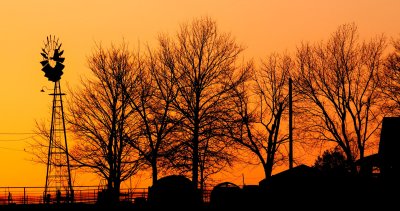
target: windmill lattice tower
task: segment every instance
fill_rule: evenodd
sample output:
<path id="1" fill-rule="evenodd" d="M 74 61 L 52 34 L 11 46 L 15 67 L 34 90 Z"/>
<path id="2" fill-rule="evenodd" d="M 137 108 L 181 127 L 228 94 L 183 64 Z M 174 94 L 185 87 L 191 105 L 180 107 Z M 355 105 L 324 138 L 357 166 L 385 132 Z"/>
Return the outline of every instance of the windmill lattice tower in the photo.
<path id="1" fill-rule="evenodd" d="M 73 203 L 74 196 L 71 178 L 67 139 L 63 105 L 62 96 L 65 95 L 61 90 L 60 80 L 63 73 L 64 65 L 62 64 L 65 59 L 61 56 L 64 51 L 61 51 L 61 44 L 55 37 L 49 36 L 42 51 L 43 61 L 41 61 L 45 75 L 50 81 L 54 82 L 53 94 L 48 94 L 53 96 L 52 111 L 51 122 L 49 136 L 48 154 L 47 158 L 46 179 L 44 194 L 44 202 L 49 203 L 52 201 L 69 203 Z"/>

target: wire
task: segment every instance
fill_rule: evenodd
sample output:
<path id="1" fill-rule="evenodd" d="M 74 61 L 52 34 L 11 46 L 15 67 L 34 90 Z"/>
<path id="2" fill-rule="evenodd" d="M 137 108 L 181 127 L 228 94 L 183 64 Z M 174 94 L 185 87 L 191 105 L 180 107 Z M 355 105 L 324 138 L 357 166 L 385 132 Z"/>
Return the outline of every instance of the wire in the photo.
<path id="1" fill-rule="evenodd" d="M 31 136 L 19 139 L 0 139 L 0 142 L 17 142 L 22 141 L 33 138 L 34 137 L 38 135 L 33 135 L 35 136 Z"/>
<path id="2" fill-rule="evenodd" d="M 0 132 L 0 135 L 33 135 L 38 133 L 34 133 L 30 132 L 31 133 L 23 132 L 16 132 L 10 133 L 4 132 Z"/>
<path id="3" fill-rule="evenodd" d="M 25 148 L 24 150 L 22 150 L 13 148 L 1 147 L 0 148 L 1 149 L 2 149 L 14 151 L 19 151 L 26 152 Z"/>

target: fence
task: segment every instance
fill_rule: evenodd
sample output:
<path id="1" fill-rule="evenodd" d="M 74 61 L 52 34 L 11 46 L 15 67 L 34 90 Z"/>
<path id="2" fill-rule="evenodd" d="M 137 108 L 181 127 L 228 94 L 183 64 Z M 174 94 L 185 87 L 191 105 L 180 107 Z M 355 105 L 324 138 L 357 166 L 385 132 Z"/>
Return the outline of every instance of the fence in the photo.
<path id="1" fill-rule="evenodd" d="M 15 204 L 40 204 L 44 203 L 44 187 L 0 187 L 0 205 Z M 74 202 L 79 203 L 93 204 L 97 202 L 99 194 L 103 189 L 96 186 L 73 186 L 74 194 Z M 120 201 L 128 201 L 133 202 L 137 198 L 147 198 L 147 188 L 131 188 L 127 189 L 121 189 Z M 61 190 L 61 195 L 58 199 L 56 196 L 56 193 L 49 192 L 50 196 L 47 203 L 53 203 L 62 202 L 65 198 Z"/>
<path id="2" fill-rule="evenodd" d="M 44 187 L 0 187 L 0 205 L 17 204 L 44 204 Z M 74 194 L 74 202 L 77 203 L 94 204 L 97 202 L 99 195 L 103 189 L 97 186 L 73 186 Z M 126 188 L 120 190 L 120 201 L 130 202 L 134 203 L 136 199 L 147 199 L 148 193 L 148 188 Z M 61 198 L 57 198 L 55 192 L 50 192 L 50 198 L 48 199 L 48 203 L 62 203 L 65 196 L 61 191 Z M 210 190 L 205 190 L 203 193 L 203 201 L 208 204 L 210 197 Z"/>

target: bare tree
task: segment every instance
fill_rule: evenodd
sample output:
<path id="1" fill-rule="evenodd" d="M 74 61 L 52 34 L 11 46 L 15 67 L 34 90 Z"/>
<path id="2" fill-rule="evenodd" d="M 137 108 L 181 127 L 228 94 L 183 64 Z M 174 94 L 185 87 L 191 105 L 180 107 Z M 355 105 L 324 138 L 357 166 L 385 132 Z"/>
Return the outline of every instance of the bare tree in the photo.
<path id="1" fill-rule="evenodd" d="M 229 118 L 228 112 L 232 106 L 228 103 L 231 96 L 229 92 L 246 79 L 236 64 L 237 59 L 243 48 L 236 44 L 230 34 L 220 33 L 215 22 L 208 17 L 193 20 L 192 24 L 182 24 L 175 40 L 171 39 L 165 35 L 160 37 L 161 49 L 170 48 L 167 58 L 173 58 L 173 74 L 178 93 L 173 103 L 175 112 L 182 116 L 180 137 L 182 141 L 174 159 L 170 160 L 183 172 L 190 169 L 192 176 L 192 181 L 196 187 L 200 184 L 203 189 L 206 168 L 211 174 L 211 167 L 215 170 L 220 169 L 225 165 L 229 165 L 229 161 L 232 157 L 227 152 L 227 141 L 223 134 L 223 121 Z"/>
<path id="2" fill-rule="evenodd" d="M 37 121 L 36 119 L 35 124 L 35 128 L 33 132 L 38 136 L 33 138 L 34 141 L 31 143 L 29 143 L 29 147 L 27 151 L 29 153 L 32 155 L 32 160 L 33 162 L 47 165 L 49 143 L 50 136 L 48 126 L 46 126 L 47 121 Z M 61 151 L 64 150 L 61 147 Z M 59 146 L 54 146 L 57 147 Z"/>
<path id="3" fill-rule="evenodd" d="M 294 83 L 295 89 L 301 97 L 301 102 L 297 103 L 297 109 L 303 109 L 301 122 L 306 128 L 302 133 L 312 140 L 335 143 L 345 154 L 349 165 L 353 166 L 355 159 L 364 157 L 365 150 L 373 139 L 372 135 L 376 132 L 381 120 L 380 95 L 378 89 L 379 75 L 382 70 L 382 53 L 385 48 L 385 38 L 381 35 L 368 42 L 359 43 L 357 27 L 353 24 L 346 24 L 340 26 L 327 42 L 313 45 L 303 43 L 297 50 L 298 67 Z"/>
<path id="4" fill-rule="evenodd" d="M 383 74 L 381 78 L 381 86 L 382 92 L 387 99 L 384 106 L 387 112 L 391 114 L 399 114 L 400 102 L 400 94 L 399 96 L 400 90 L 400 38 L 396 38 L 398 39 L 392 41 L 393 48 L 393 52 L 388 55 L 385 62 L 385 69 Z"/>
<path id="5" fill-rule="evenodd" d="M 70 153 L 75 164 L 94 172 L 107 181 L 107 200 L 118 201 L 121 182 L 129 178 L 137 172 L 140 164 L 138 154 L 126 141 L 126 137 L 133 137 L 137 132 L 137 127 L 138 121 L 129 105 L 129 101 L 124 92 L 123 86 L 127 84 L 133 83 L 133 70 L 134 64 L 132 59 L 132 55 L 129 51 L 127 45 L 124 43 L 117 47 L 113 45 L 108 49 L 104 49 L 100 44 L 88 59 L 88 63 L 92 76 L 82 80 L 81 84 L 82 86 L 75 90 L 71 90 L 69 97 L 68 119 L 69 129 L 75 137 L 75 143 Z"/>
<path id="6" fill-rule="evenodd" d="M 174 80 L 173 73 L 173 61 L 169 57 L 168 48 L 163 48 L 159 51 L 152 51 L 149 47 L 147 57 L 142 58 L 138 55 L 138 59 L 136 71 L 136 78 L 135 83 L 125 84 L 132 91 L 127 94 L 130 105 L 137 115 L 140 120 L 140 126 L 141 130 L 139 138 L 135 136 L 129 139 L 130 145 L 139 151 L 150 168 L 151 166 L 153 184 L 158 180 L 159 167 L 164 167 L 165 162 L 164 157 L 168 156 L 174 146 L 175 140 L 179 137 L 175 134 L 179 125 L 180 121 L 172 111 L 172 104 L 176 97 L 177 91 Z"/>
<path id="7" fill-rule="evenodd" d="M 230 129 L 229 134 L 242 146 L 253 154 L 262 165 L 264 169 L 264 174 L 267 179 L 271 176 L 273 168 L 277 165 L 282 164 L 287 157 L 282 146 L 288 139 L 288 132 L 287 125 L 282 121 L 286 118 L 287 114 L 289 96 L 288 83 L 290 75 L 290 71 L 294 68 L 294 63 L 288 55 L 271 54 L 268 58 L 262 61 L 261 67 L 254 72 L 253 82 L 248 84 L 244 84 L 236 89 L 236 98 L 234 102 L 236 109 L 235 121 L 228 125 Z"/>

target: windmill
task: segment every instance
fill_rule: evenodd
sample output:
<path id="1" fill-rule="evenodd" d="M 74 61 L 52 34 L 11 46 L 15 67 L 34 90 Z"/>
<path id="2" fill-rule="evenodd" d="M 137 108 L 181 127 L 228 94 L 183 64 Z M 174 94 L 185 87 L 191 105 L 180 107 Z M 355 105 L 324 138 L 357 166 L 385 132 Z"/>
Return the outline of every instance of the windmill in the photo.
<path id="1" fill-rule="evenodd" d="M 52 112 L 49 139 L 46 176 L 46 180 L 44 194 L 44 202 L 49 203 L 53 198 L 58 202 L 62 201 L 68 203 L 73 202 L 73 191 L 71 179 L 69 159 L 63 106 L 62 96 L 66 94 L 61 92 L 60 80 L 65 66 L 63 64 L 65 58 L 61 57 L 64 52 L 61 48 L 62 44 L 54 36 L 48 36 L 44 43 L 41 54 L 43 58 L 41 62 L 42 68 L 48 80 L 54 82 L 54 86 L 53 93 L 48 95 L 53 95 Z"/>

